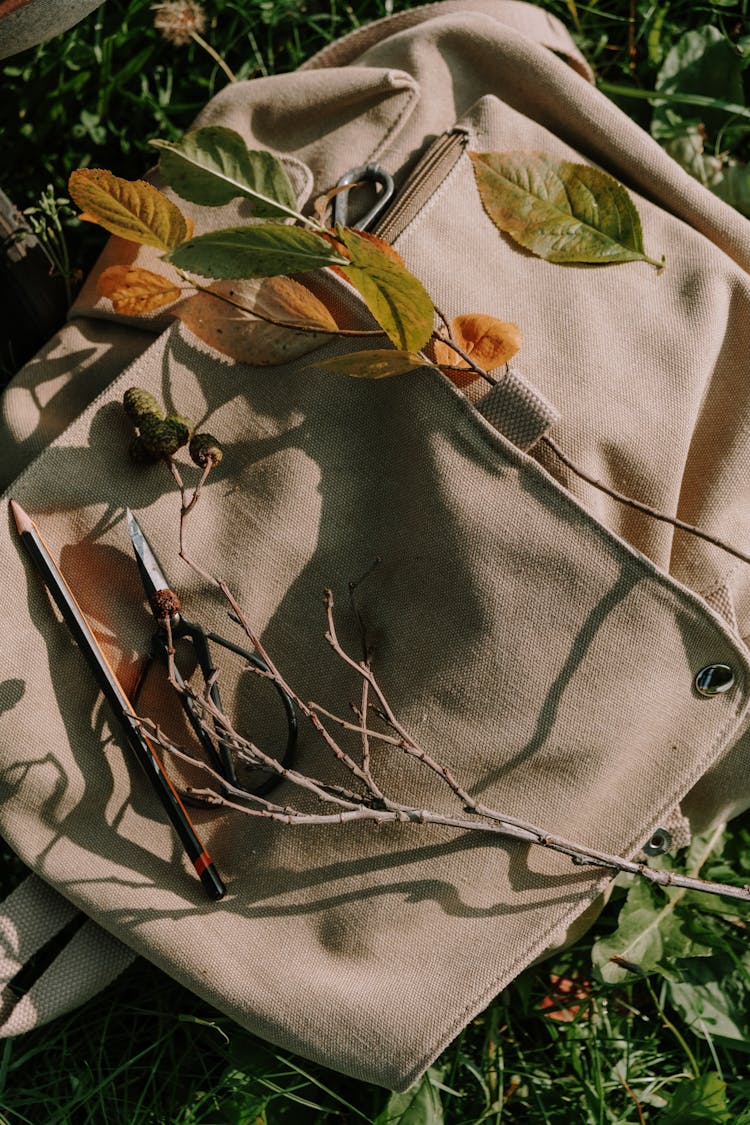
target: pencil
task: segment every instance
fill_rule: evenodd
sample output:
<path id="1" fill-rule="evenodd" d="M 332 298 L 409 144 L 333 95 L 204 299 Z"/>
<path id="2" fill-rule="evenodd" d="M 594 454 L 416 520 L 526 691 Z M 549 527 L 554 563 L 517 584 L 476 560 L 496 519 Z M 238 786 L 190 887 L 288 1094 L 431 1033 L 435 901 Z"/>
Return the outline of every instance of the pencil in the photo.
<path id="1" fill-rule="evenodd" d="M 146 773 L 204 887 L 211 898 L 217 900 L 225 895 L 226 889 L 181 800 L 152 745 L 143 733 L 131 703 L 96 639 L 72 592 L 52 557 L 32 519 L 14 499 L 10 505 L 20 537 L 36 568 L 40 572 L 51 595 L 92 670 L 99 686 L 121 724 L 129 745 Z"/>

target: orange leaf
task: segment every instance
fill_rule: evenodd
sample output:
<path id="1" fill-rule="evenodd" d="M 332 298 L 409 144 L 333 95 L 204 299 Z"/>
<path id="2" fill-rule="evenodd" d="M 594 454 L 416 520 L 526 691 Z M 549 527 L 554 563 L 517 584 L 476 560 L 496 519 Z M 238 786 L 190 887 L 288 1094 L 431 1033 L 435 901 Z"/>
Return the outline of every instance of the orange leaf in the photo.
<path id="1" fill-rule="evenodd" d="M 336 322 L 327 307 L 305 286 L 299 282 L 284 276 L 278 276 L 266 279 L 261 284 L 244 286 L 245 295 L 250 298 L 250 306 L 256 316 L 287 322 L 291 325 L 309 329 L 313 328 L 328 332 L 337 332 Z M 241 304 L 248 304 L 239 293 Z M 228 286 L 227 291 L 231 295 L 232 286 Z M 218 285 L 212 288 L 220 289 Z"/>
<path id="2" fill-rule="evenodd" d="M 216 281 L 210 287 L 210 293 L 203 290 L 180 306 L 179 315 L 184 324 L 202 340 L 231 358 L 255 366 L 277 365 L 297 358 L 327 343 L 337 330 L 335 321 L 324 305 L 301 284 L 285 277 Z M 307 330 L 301 331 L 284 324 L 269 323 L 258 316 L 303 326 Z"/>
<path id="3" fill-rule="evenodd" d="M 543 1011 L 546 1017 L 561 1022 L 573 1022 L 580 1014 L 583 1019 L 590 1017 L 590 1004 L 591 982 L 587 980 L 577 980 L 561 977 L 555 974 L 550 974 L 549 979 L 551 987 L 550 993 L 542 999 L 538 1008 Z"/>
<path id="4" fill-rule="evenodd" d="M 489 372 L 506 363 L 519 350 L 522 340 L 522 334 L 518 326 L 484 314 L 465 314 L 453 318 L 451 329 L 456 342 L 480 367 Z M 468 369 L 469 364 L 444 341 L 436 341 L 434 345 L 435 358 L 438 364 Z"/>
<path id="5" fill-rule="evenodd" d="M 139 267 L 123 266 L 114 265 L 104 270 L 97 279 L 97 287 L 100 293 L 111 300 L 116 313 L 129 316 L 138 316 L 172 303 L 181 296 L 181 288 L 165 277 Z"/>

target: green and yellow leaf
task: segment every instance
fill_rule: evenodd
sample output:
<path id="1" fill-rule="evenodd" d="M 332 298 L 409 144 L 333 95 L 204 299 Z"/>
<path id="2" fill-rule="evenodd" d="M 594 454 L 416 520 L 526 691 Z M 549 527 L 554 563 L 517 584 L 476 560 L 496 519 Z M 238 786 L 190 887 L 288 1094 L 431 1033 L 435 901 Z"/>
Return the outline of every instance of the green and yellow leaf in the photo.
<path id="1" fill-rule="evenodd" d="M 130 241 L 168 251 L 179 245 L 190 234 L 186 218 L 175 204 L 156 188 L 142 180 L 128 181 L 102 169 L 79 169 L 72 173 L 68 182 L 70 196 L 83 213 L 81 217 L 102 226 L 111 233 Z"/>
<path id="2" fill-rule="evenodd" d="M 357 290 L 364 300 L 371 314 L 398 350 L 413 353 L 424 347 L 432 334 L 434 323 L 434 306 L 422 283 L 407 270 L 400 261 L 394 260 L 392 248 L 384 249 L 379 240 L 347 228 L 338 228 L 337 234 L 350 256 L 350 262 L 341 266 L 341 272 Z"/>
<path id="3" fill-rule="evenodd" d="M 288 278 L 273 278 L 260 280 L 218 281 L 180 305 L 179 317 L 192 332 L 206 343 L 235 360 L 255 366 L 272 366 L 293 360 L 314 350 L 330 340 L 336 329 L 335 321 L 326 308 L 304 287 Z M 311 329 L 328 329 L 307 331 L 271 323 L 258 317 L 289 320 Z"/>
<path id="4" fill-rule="evenodd" d="M 269 277 L 281 274 L 301 273 L 326 266 L 346 264 L 346 259 L 324 239 L 309 230 L 277 223 L 264 223 L 241 227 L 233 227 L 211 232 L 188 240 L 174 250 L 166 259 L 179 268 L 207 277 L 220 279 Z"/>
<path id="5" fill-rule="evenodd" d="M 149 142 L 160 150 L 160 170 L 173 190 L 183 198 L 203 206 L 220 206 L 238 197 L 250 198 L 255 202 L 254 214 L 259 217 L 297 216 L 297 199 L 282 163 L 269 152 L 249 150 L 241 134 L 224 126 L 207 126 L 188 133 L 177 143 L 155 140 Z"/>
<path id="6" fill-rule="evenodd" d="M 180 287 L 165 277 L 140 267 L 124 266 L 115 265 L 107 268 L 99 275 L 96 282 L 98 291 L 111 300 L 115 312 L 122 315 L 138 316 L 172 303 L 181 296 L 182 291 Z"/>
<path id="7" fill-rule="evenodd" d="M 386 378 L 408 373 L 417 369 L 432 366 L 426 359 L 410 351 L 387 349 L 377 349 L 356 352 L 323 361 L 315 365 L 325 370 L 355 378 L 374 379 Z"/>
<path id="8" fill-rule="evenodd" d="M 641 260 L 661 269 L 663 264 L 645 254 L 639 214 L 627 190 L 610 175 L 593 166 L 556 160 L 542 153 L 512 151 L 501 153 L 470 153 L 483 206 L 495 225 L 532 253 L 551 262 L 608 264 Z"/>

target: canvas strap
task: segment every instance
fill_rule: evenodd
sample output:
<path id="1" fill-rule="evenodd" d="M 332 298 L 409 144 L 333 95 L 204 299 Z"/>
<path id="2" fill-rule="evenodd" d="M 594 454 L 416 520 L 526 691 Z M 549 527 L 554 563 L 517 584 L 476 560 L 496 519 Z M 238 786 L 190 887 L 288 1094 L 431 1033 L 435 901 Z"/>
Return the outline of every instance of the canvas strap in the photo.
<path id="1" fill-rule="evenodd" d="M 91 998 L 114 980 L 136 958 L 132 951 L 89 919 L 76 931 L 26 993 L 19 997 L 11 982 L 32 957 L 82 915 L 75 906 L 34 875 L 29 875 L 0 905 L 0 1037 L 5 1038 L 26 1032 L 74 1009 Z"/>
<path id="2" fill-rule="evenodd" d="M 477 408 L 491 425 L 508 440 L 525 452 L 529 451 L 560 417 L 559 411 L 515 369 L 509 368 L 503 378 L 477 402 Z"/>

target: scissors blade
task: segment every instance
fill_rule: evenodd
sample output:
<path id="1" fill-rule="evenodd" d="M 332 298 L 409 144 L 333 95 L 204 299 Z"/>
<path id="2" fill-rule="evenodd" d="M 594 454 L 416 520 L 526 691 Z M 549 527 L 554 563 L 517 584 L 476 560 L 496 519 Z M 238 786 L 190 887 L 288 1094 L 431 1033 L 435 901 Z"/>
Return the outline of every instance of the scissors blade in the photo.
<path id="1" fill-rule="evenodd" d="M 150 604 L 155 594 L 161 591 L 170 589 L 169 583 L 154 552 L 143 531 L 129 507 L 126 512 L 130 536 L 140 575 Z"/>

